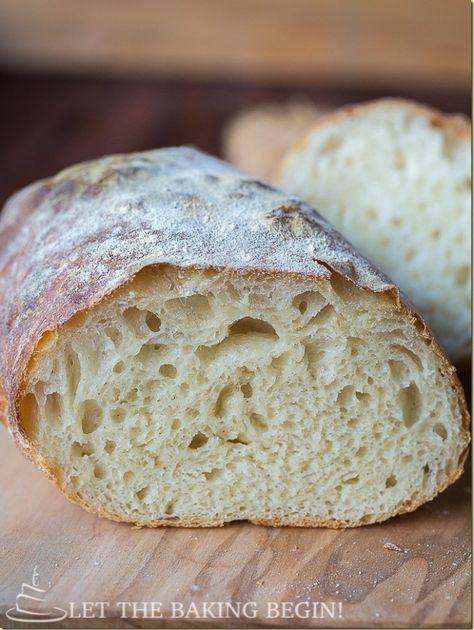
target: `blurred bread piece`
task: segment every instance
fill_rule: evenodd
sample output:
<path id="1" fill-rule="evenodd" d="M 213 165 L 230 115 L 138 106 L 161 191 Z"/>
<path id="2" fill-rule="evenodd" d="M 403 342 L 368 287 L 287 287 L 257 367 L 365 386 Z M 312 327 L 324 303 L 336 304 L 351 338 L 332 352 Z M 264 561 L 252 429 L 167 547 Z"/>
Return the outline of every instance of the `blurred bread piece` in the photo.
<path id="1" fill-rule="evenodd" d="M 233 117 L 225 128 L 223 136 L 223 152 L 224 158 L 242 170 L 273 183 L 278 179 L 279 170 L 282 159 L 295 140 L 299 138 L 321 115 L 325 114 L 328 110 L 315 106 L 310 100 L 300 99 L 284 103 L 270 103 L 242 110 Z"/>
<path id="2" fill-rule="evenodd" d="M 348 107 L 320 119 L 296 143 L 284 160 L 278 184 L 309 202 L 361 251 L 398 284 L 426 319 L 454 362 L 462 365 L 470 354 L 471 258 L 471 130 L 469 120 L 459 115 L 449 115 L 402 99 L 384 99 L 370 103 Z"/>

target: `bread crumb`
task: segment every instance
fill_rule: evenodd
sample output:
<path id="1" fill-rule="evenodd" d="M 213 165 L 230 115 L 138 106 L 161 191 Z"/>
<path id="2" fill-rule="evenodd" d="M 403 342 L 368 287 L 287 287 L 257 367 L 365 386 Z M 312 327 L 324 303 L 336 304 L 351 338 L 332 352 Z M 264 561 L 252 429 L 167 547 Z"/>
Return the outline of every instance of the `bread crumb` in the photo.
<path id="1" fill-rule="evenodd" d="M 401 553 L 407 553 L 407 550 L 404 549 L 398 545 L 394 543 L 390 542 L 386 542 L 385 544 L 384 542 L 384 549 Z"/>

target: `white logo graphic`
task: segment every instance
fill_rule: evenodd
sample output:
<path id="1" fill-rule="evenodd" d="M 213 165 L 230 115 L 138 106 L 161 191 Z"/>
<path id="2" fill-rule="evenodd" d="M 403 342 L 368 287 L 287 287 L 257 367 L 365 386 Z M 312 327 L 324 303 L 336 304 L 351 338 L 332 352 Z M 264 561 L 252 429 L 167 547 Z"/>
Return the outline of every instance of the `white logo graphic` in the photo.
<path id="1" fill-rule="evenodd" d="M 44 596 L 46 590 L 38 587 L 38 570 L 35 566 L 32 577 L 32 584 L 23 583 L 20 592 L 16 597 L 16 606 L 9 609 L 6 613 L 7 618 L 13 621 L 32 623 L 48 623 L 59 622 L 66 618 L 67 613 L 64 609 L 57 607 L 47 607 L 47 600 Z"/>

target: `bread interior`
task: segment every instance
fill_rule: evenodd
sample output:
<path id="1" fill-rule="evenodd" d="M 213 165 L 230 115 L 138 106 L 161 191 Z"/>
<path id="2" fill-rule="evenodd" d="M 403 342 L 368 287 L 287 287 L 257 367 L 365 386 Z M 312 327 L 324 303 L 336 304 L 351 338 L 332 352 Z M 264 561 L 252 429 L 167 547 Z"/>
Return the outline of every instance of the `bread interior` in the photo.
<path id="1" fill-rule="evenodd" d="M 66 493 L 97 512 L 136 523 L 210 524 L 243 519 L 309 524 L 327 520 L 369 522 L 432 496 L 453 472 L 464 449 L 458 400 L 414 321 L 397 310 L 392 298 L 362 290 L 334 273 L 330 282 L 292 276 L 181 269 L 156 265 L 142 270 L 132 281 L 86 313 L 80 313 L 54 333 L 46 333 L 30 368 L 20 409 L 23 430 L 38 450 L 39 457 Z"/>
<path id="2" fill-rule="evenodd" d="M 471 283 L 471 149 L 468 135 L 459 137 L 451 130 L 431 122 L 427 116 L 408 106 L 382 105 L 366 107 L 314 129 L 284 164 L 281 185 L 308 201 L 361 251 L 402 288 L 428 323 L 452 359 L 456 361 L 470 353 Z"/>

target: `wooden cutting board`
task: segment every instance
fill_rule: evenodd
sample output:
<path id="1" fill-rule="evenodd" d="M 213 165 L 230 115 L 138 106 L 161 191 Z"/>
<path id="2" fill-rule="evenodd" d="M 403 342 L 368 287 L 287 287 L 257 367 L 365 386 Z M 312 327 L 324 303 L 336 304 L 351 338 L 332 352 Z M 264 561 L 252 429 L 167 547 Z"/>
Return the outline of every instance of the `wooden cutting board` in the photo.
<path id="1" fill-rule="evenodd" d="M 36 584 L 46 590 L 48 604 L 82 617 L 69 618 L 47 627 L 241 627 L 270 626 L 290 627 L 341 626 L 470 626 L 471 534 L 469 476 L 465 474 L 452 488 L 418 511 L 392 519 L 384 524 L 343 531 L 338 530 L 258 527 L 244 522 L 207 530 L 165 528 L 153 530 L 139 529 L 97 518 L 69 502 L 17 451 L 4 428 L 0 426 L 0 626 L 5 627 L 41 627 L 41 624 L 14 624 L 4 613 L 15 605 L 22 583 L 32 584 L 32 571 L 37 567 Z M 233 616 L 229 601 L 240 616 Z M 144 619 L 143 615 L 155 614 L 155 619 Z"/>

